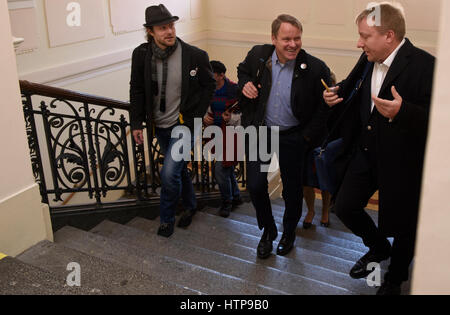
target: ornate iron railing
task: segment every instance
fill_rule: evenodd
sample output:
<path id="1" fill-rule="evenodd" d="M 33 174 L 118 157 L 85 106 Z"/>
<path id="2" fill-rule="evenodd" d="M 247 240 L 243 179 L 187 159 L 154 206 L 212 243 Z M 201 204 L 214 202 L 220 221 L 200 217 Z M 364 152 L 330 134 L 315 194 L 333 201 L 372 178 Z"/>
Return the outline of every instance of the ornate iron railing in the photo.
<path id="1" fill-rule="evenodd" d="M 130 134 L 129 113 L 129 104 L 114 100 L 28 82 L 20 80 L 24 115 L 34 177 L 39 186 L 43 202 L 50 204 L 51 214 L 67 211 L 81 211 L 122 207 L 142 206 L 150 202 L 158 202 L 159 198 L 158 194 L 160 185 L 159 174 L 164 159 L 161 153 L 157 142 L 152 133 L 152 128 L 145 128 L 147 139 L 144 145 L 137 145 Z M 189 167 L 197 193 L 197 197 L 209 199 L 218 194 L 213 172 L 214 168 L 210 161 L 190 162 Z M 75 193 L 86 193 L 90 201 L 75 207 L 65 205 L 64 199 L 70 198 Z M 246 187 L 244 166 L 242 162 L 236 169 L 236 175 L 241 186 Z M 127 198 L 118 201 L 105 200 L 112 191 L 123 191 Z"/>

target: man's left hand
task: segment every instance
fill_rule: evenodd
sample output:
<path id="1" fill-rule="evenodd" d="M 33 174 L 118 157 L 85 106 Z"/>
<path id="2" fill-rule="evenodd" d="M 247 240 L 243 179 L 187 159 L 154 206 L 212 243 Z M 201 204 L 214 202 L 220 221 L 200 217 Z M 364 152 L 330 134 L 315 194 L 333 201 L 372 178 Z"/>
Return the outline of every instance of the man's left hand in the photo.
<path id="1" fill-rule="evenodd" d="M 390 101 L 378 98 L 379 97 L 372 96 L 372 98 L 379 113 L 383 116 L 392 120 L 394 119 L 400 110 L 403 100 L 395 88 L 393 85 L 391 89 L 394 100 Z"/>

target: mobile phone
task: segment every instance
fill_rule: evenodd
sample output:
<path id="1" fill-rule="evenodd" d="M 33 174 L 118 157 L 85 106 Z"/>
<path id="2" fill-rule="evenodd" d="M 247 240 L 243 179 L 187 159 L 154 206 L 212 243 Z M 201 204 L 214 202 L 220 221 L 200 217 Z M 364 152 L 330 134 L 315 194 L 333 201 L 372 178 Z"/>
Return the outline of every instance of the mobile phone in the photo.
<path id="1" fill-rule="evenodd" d="M 327 92 L 332 92 L 330 88 L 328 86 L 322 78 L 321 81 L 324 87 L 326 88 Z"/>

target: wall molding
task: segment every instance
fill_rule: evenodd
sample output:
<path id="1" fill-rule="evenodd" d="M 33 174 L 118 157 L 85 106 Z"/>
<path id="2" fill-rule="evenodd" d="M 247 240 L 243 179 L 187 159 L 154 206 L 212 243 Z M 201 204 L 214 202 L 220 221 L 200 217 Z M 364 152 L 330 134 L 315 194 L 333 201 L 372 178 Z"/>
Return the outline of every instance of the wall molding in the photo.
<path id="1" fill-rule="evenodd" d="M 134 47 L 94 57 L 41 70 L 27 73 L 19 74 L 20 79 L 42 84 L 45 84 L 57 87 L 61 87 L 110 73 L 130 68 L 131 64 L 131 58 Z M 267 43 L 271 42 L 270 35 L 262 34 L 227 32 L 223 32 L 210 30 L 179 36 L 185 41 L 191 44 L 199 45 L 203 44 L 210 45 L 244 47 L 250 47 L 257 44 Z M 305 50 L 312 54 L 352 57 L 359 57 L 362 51 L 356 47 L 354 40 L 341 40 L 305 37 L 303 40 Z M 418 45 L 423 49 L 434 54 L 437 47 Z"/>
<path id="2" fill-rule="evenodd" d="M 25 80 L 36 83 L 60 87 L 82 81 L 109 73 L 119 71 L 130 67 L 132 53 L 135 47 L 110 53 L 82 60 L 61 65 L 40 70 L 26 73 L 19 74 L 20 80 Z M 207 40 L 207 32 L 196 32 L 198 33 L 189 34 L 181 37 L 185 42 L 198 44 Z"/>
<path id="3" fill-rule="evenodd" d="M 8 9 L 11 10 L 24 9 L 28 8 L 32 8 L 36 7 L 35 2 L 34 0 L 8 0 Z"/>

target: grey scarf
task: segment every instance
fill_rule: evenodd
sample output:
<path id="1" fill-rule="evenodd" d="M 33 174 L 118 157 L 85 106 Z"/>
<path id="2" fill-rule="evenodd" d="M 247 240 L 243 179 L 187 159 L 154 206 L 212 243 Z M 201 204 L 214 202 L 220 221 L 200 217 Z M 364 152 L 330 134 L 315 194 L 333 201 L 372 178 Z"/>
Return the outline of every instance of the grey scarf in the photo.
<path id="1" fill-rule="evenodd" d="M 152 71 L 152 82 L 154 94 L 156 96 L 159 94 L 158 87 L 157 71 L 156 62 L 156 58 L 163 61 L 163 70 L 162 83 L 160 97 L 160 111 L 165 113 L 166 109 L 166 90 L 168 71 L 168 58 L 174 53 L 178 46 L 178 39 L 173 46 L 170 46 L 163 50 L 157 46 L 153 40 L 151 41 L 152 57 L 152 65 L 151 63 Z"/>

